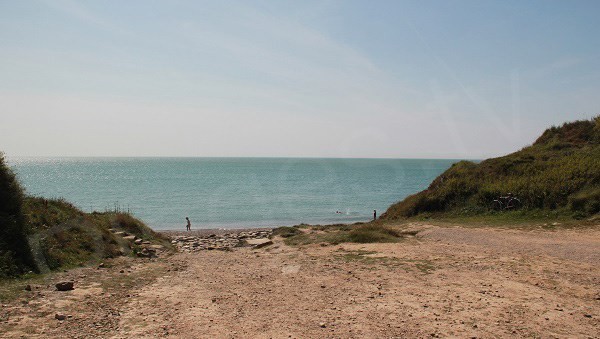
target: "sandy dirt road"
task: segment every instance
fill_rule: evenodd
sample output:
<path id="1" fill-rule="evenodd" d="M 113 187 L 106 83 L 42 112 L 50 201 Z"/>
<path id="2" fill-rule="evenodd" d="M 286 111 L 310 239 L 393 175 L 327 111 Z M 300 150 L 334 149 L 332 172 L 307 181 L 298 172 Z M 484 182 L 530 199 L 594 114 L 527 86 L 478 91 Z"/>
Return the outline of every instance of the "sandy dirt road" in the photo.
<path id="1" fill-rule="evenodd" d="M 85 279 L 109 279 L 120 268 L 117 264 L 101 276 L 80 278 L 81 296 L 62 306 L 62 311 L 72 313 L 73 317 L 61 323 L 52 318 L 54 314 L 28 314 L 24 305 L 8 305 L 16 316 L 4 326 L 6 336 L 51 337 L 106 337 L 119 338 L 168 336 L 186 338 L 380 338 L 447 337 L 490 338 L 502 337 L 581 338 L 600 338 L 600 229 L 536 231 L 457 228 L 421 226 L 422 231 L 415 237 L 393 244 L 347 244 L 323 246 L 318 244 L 291 248 L 278 241 L 272 246 L 257 250 L 242 248 L 230 252 L 214 251 L 175 255 L 148 263 L 129 264 L 127 274 L 133 277 L 154 277 L 143 284 L 122 285 L 108 293 L 102 282 L 93 282 Z M 109 316 L 107 331 L 89 325 L 96 317 L 95 309 L 105 307 L 108 302 L 118 314 Z M 56 306 L 66 295 L 48 292 L 42 304 Z"/>

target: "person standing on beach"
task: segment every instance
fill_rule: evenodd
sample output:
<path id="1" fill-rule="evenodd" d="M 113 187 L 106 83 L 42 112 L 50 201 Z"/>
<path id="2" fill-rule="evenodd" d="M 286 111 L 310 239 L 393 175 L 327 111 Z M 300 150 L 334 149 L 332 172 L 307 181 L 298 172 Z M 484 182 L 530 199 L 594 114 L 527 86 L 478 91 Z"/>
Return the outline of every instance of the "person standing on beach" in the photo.
<path id="1" fill-rule="evenodd" d="M 191 231 L 191 223 L 189 217 L 186 217 L 187 222 L 186 229 L 187 231 Z"/>

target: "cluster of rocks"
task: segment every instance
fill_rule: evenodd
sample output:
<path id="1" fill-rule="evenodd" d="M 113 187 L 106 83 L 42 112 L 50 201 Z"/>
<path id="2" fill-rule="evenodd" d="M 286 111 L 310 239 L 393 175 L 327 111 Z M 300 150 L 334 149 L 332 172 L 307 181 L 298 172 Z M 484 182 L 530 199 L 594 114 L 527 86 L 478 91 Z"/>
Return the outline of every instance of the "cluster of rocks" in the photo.
<path id="1" fill-rule="evenodd" d="M 272 230 L 258 230 L 256 231 L 248 231 L 234 232 L 217 235 L 218 234 L 172 236 L 172 244 L 176 246 L 181 252 L 195 252 L 205 250 L 230 250 L 235 247 L 243 247 L 247 246 L 257 248 L 267 246 L 272 244 L 270 237 L 272 234 Z"/>
<path id="2" fill-rule="evenodd" d="M 120 231 L 115 229 L 109 229 L 114 235 L 121 236 L 125 240 L 129 242 L 131 248 L 134 248 L 134 253 L 139 257 L 152 258 L 157 256 L 157 251 L 163 250 L 164 246 L 156 244 L 153 244 L 149 241 L 145 241 L 139 238 L 134 235 L 131 235 L 124 231 Z M 138 245 L 135 249 L 133 245 Z"/>

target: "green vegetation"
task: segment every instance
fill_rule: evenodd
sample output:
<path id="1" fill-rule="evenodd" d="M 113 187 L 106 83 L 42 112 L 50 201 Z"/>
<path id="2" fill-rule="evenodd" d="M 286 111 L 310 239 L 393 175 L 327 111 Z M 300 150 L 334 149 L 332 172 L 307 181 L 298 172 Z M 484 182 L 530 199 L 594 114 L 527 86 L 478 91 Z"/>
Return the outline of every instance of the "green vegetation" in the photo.
<path id="1" fill-rule="evenodd" d="M 131 245 L 120 236 L 114 234 L 111 230 L 122 231 L 145 240 L 171 247 L 170 243 L 139 220 L 126 213 L 117 212 L 91 213 L 84 213 L 71 204 L 61 199 L 50 200 L 36 197 L 26 197 L 11 170 L 6 166 L 4 158 L 0 156 L 0 279 L 21 276 L 28 272 L 41 273 L 78 266 L 122 255 L 133 254 L 136 250 L 136 245 Z"/>
<path id="2" fill-rule="evenodd" d="M 302 233 L 302 231 L 297 227 L 282 226 L 274 229 L 273 230 L 272 236 L 280 236 L 283 238 L 288 238 Z"/>
<path id="3" fill-rule="evenodd" d="M 348 232 L 348 242 L 363 243 L 384 243 L 395 242 L 399 241 L 401 236 L 399 232 L 389 227 L 371 224 L 368 224 L 355 228 Z"/>
<path id="4" fill-rule="evenodd" d="M 525 218 L 535 215 L 552 215 L 579 219 L 588 218 L 600 212 L 600 116 L 591 120 L 577 121 L 548 129 L 532 145 L 510 155 L 486 160 L 478 164 L 467 161 L 458 162 L 432 182 L 428 188 L 393 205 L 380 217 L 384 220 L 395 220 L 413 217 L 456 217 L 490 215 L 497 216 L 505 214 Z M 498 212 L 491 209 L 492 201 L 511 192 L 522 202 L 518 211 Z"/>
<path id="5" fill-rule="evenodd" d="M 38 270 L 43 272 L 83 265 L 90 262 L 96 262 L 106 258 L 111 258 L 132 253 L 128 242 L 112 233 L 110 229 L 122 231 L 148 241 L 159 242 L 168 247 L 168 242 L 137 219 L 126 213 L 115 212 L 91 213 L 84 213 L 71 204 L 63 200 L 49 200 L 41 198 L 29 197 L 25 199 L 24 210 L 29 236 L 29 240 Z"/>
<path id="6" fill-rule="evenodd" d="M 303 226 L 304 231 L 300 231 L 298 228 L 294 227 L 297 231 L 292 235 L 287 236 L 285 240 L 286 244 L 294 246 L 316 243 L 322 243 L 337 244 L 350 242 L 355 243 L 384 243 L 397 242 L 401 240 L 404 235 L 400 232 L 387 226 L 371 224 L 357 224 L 355 225 L 309 226 Z M 279 232 L 277 228 L 275 231 Z"/>
<path id="7" fill-rule="evenodd" d="M 8 167 L 5 162 L 4 156 L 0 152 L 0 278 L 5 277 L 16 276 L 34 268 L 33 261 L 27 240 L 25 226 L 25 219 L 23 213 L 23 201 L 24 197 L 23 192 L 14 174 Z"/>

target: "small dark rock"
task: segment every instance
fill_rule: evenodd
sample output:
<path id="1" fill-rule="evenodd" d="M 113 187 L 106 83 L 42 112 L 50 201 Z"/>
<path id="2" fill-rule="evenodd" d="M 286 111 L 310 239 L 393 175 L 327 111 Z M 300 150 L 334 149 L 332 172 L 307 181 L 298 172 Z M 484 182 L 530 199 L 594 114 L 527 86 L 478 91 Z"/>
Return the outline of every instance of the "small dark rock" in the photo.
<path id="1" fill-rule="evenodd" d="M 55 315 L 55 319 L 60 320 L 58 321 L 62 321 L 66 319 L 67 317 L 66 315 L 57 313 Z"/>
<path id="2" fill-rule="evenodd" d="M 55 285 L 57 290 L 60 291 L 66 291 L 73 290 L 74 288 L 74 283 L 72 282 L 60 282 Z"/>
<path id="3" fill-rule="evenodd" d="M 24 291 L 32 291 L 32 289 L 31 285 L 26 285 L 24 289 L 26 290 Z"/>

